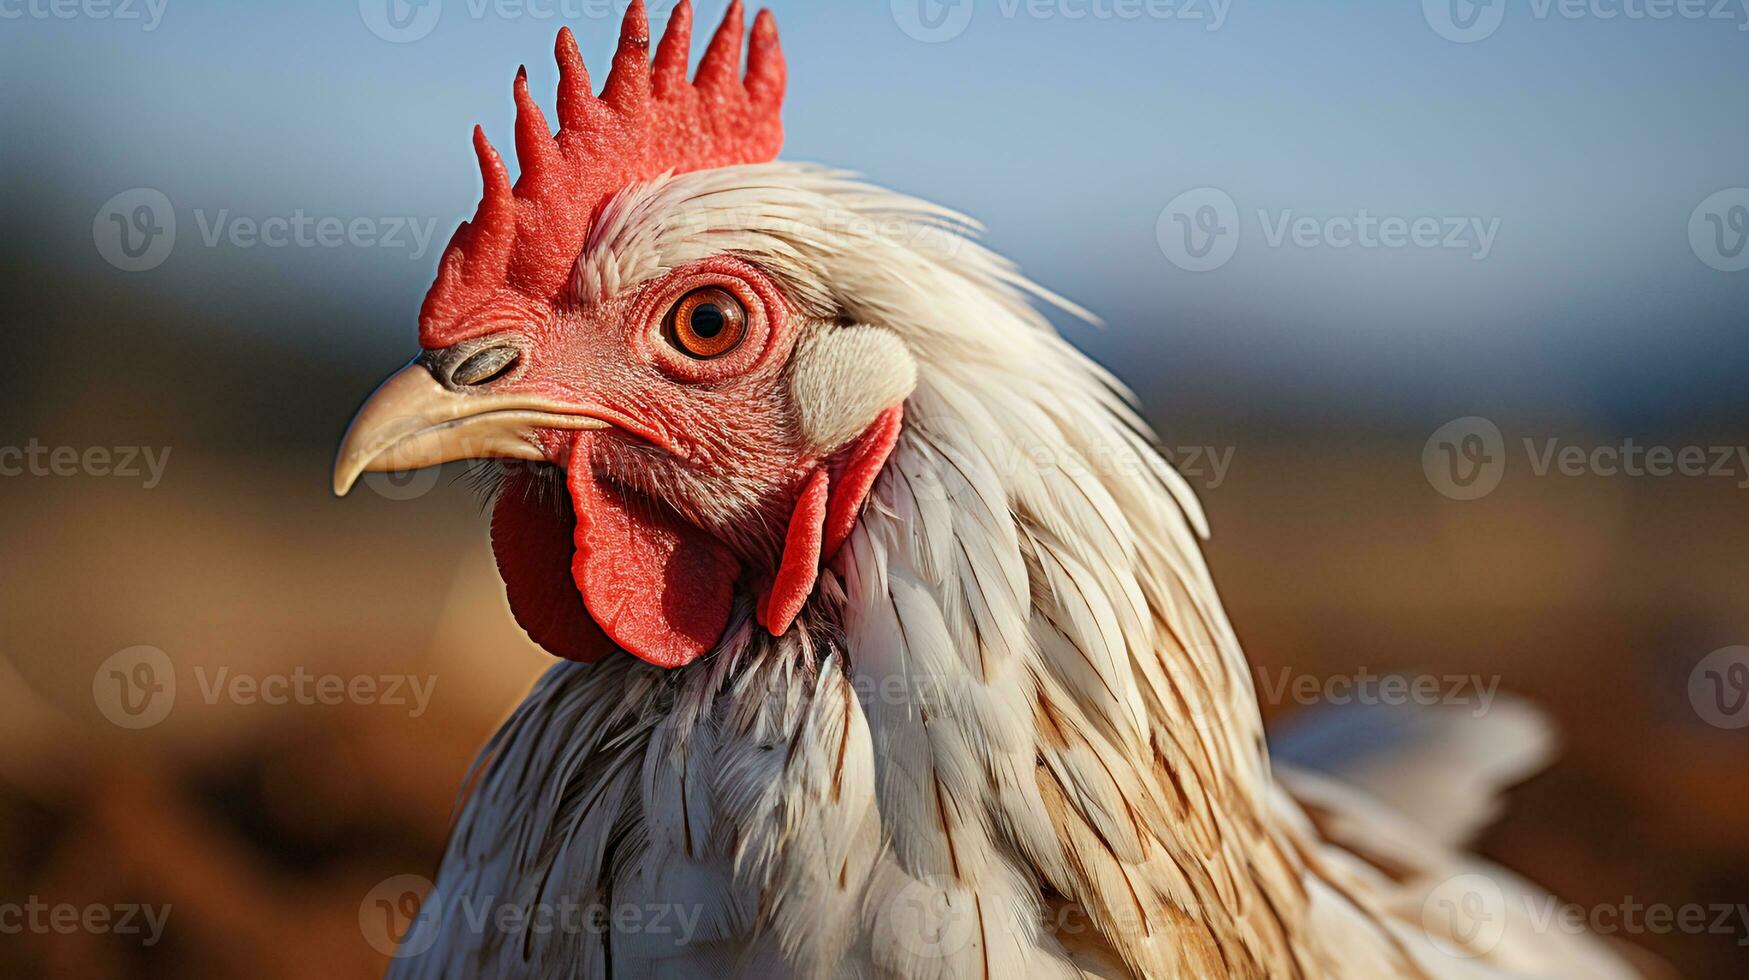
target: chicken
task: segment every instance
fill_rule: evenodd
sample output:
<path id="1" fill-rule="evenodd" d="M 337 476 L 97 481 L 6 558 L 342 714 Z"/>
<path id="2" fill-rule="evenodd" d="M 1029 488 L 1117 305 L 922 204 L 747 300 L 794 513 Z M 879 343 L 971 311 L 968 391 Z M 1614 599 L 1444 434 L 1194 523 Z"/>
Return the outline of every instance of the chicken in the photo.
<path id="1" fill-rule="evenodd" d="M 1521 912 L 1535 888 L 1458 853 L 1497 790 L 1540 757 L 1541 723 L 1519 706 L 1483 718 L 1440 779 L 1474 804 L 1433 830 L 1331 777 L 1273 772 L 1246 663 L 1199 552 L 1205 521 L 1187 484 L 1161 459 L 1123 387 L 1055 334 L 1038 306 L 1070 307 L 978 244 L 967 218 L 824 168 L 777 162 L 785 68 L 770 12 L 753 21 L 742 75 L 743 13 L 735 2 L 689 83 L 690 5 L 678 3 L 652 60 L 643 4 L 631 4 L 602 94 L 596 97 L 569 29 L 560 31 L 556 137 L 520 73 L 515 80 L 517 180 L 476 128 L 484 199 L 450 244 L 419 317 L 420 355 L 369 398 L 344 440 L 334 478 L 340 494 L 363 472 L 493 459 L 492 545 L 514 616 L 533 641 L 560 658 L 482 753 L 436 882 L 392 969 L 400 977 L 1606 977 L 1631 975 L 1597 940 L 1532 925 Z M 1402 769 L 1428 778 L 1409 743 Z"/>

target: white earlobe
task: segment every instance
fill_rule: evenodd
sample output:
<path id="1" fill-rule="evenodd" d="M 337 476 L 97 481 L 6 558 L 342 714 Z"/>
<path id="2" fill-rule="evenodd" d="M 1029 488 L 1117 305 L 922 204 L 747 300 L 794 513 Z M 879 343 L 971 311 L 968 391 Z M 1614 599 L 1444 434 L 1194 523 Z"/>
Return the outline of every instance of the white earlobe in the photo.
<path id="1" fill-rule="evenodd" d="M 814 329 L 802 339 L 793 357 L 791 387 L 805 436 L 810 444 L 823 453 L 838 449 L 862 433 L 880 413 L 904 400 L 916 385 L 916 364 L 904 342 L 889 330 L 861 324 L 848 326 L 825 326 Z"/>

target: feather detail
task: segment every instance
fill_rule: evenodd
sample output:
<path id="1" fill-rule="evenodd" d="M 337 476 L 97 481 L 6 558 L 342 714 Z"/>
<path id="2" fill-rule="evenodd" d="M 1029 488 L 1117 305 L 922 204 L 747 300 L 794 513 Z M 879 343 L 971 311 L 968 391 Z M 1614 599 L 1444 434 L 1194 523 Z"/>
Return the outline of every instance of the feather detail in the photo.
<path id="1" fill-rule="evenodd" d="M 783 284 L 798 316 L 815 324 L 858 324 L 907 350 L 916 370 L 900 436 L 855 527 L 783 638 L 755 629 L 748 599 L 740 597 L 719 648 L 685 667 L 665 672 L 625 657 L 553 667 L 483 753 L 430 900 L 429 950 L 396 959 L 391 976 L 580 977 L 974 978 L 1622 976 L 1600 946 L 1512 924 L 1498 948 L 1475 960 L 1445 956 L 1420 923 L 1421 904 L 1445 875 L 1475 868 L 1426 831 L 1328 780 L 1271 771 L 1250 673 L 1199 549 L 1207 524 L 1186 483 L 1163 461 L 1123 387 L 1057 337 L 1034 302 L 1058 302 L 972 239 L 976 225 L 950 211 L 873 188 L 835 170 L 764 163 L 653 178 L 603 201 L 570 277 L 571 302 L 599 304 L 681 264 L 728 252 L 755 263 Z M 570 935 L 468 927 L 467 912 L 506 906 L 519 910 L 566 900 L 680 910 L 687 924 L 671 931 L 613 926 Z M 768 18 L 754 21 L 745 89 L 760 101 L 781 94 L 782 72 Z M 737 4 L 698 70 L 700 83 L 733 78 L 743 30 Z M 671 91 L 683 76 L 684 45 L 665 38 L 649 75 L 608 89 Z M 601 107 L 564 92 L 587 83 L 561 36 L 561 122 Z M 501 161 L 480 141 L 488 211 L 510 201 Z M 820 406 L 818 431 L 840 434 L 853 406 Z M 1461 759 L 1467 784 L 1487 781 L 1502 765 Z M 1529 885 L 1501 875 L 1502 890 L 1528 895 Z"/>

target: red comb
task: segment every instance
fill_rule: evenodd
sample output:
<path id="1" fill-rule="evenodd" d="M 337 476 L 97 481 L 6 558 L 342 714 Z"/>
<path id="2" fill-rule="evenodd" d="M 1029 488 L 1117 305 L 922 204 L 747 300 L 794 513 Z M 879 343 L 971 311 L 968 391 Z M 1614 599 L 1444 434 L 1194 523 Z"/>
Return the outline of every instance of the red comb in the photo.
<path id="1" fill-rule="evenodd" d="M 425 349 L 441 348 L 497 328 L 493 323 L 469 323 L 470 314 L 496 299 L 521 304 L 552 301 L 565 286 L 598 208 L 610 196 L 630 183 L 663 175 L 774 159 L 783 139 L 779 114 L 787 76 L 773 15 L 761 10 L 752 27 L 745 78 L 738 77 L 744 22 L 741 0 L 733 0 L 690 85 L 686 79 L 691 33 L 691 5 L 683 0 L 673 10 L 652 64 L 649 55 L 650 34 L 643 0 L 633 0 L 626 14 L 611 71 L 599 97 L 592 94 L 588 75 L 570 28 L 561 28 L 555 49 L 560 72 L 557 101 L 560 130 L 556 138 L 529 93 L 526 70 L 519 71 L 514 86 L 516 106 L 515 143 L 521 174 L 512 188 L 504 162 L 477 126 L 473 136 L 485 188 L 474 219 L 459 226 L 446 251 L 420 314 L 420 342 Z"/>

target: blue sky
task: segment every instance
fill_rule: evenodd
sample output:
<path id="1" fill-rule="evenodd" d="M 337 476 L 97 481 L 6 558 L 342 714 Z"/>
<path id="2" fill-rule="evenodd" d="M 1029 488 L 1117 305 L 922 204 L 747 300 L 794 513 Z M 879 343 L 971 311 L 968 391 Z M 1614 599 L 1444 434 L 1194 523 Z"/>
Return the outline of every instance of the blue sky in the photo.
<path id="1" fill-rule="evenodd" d="M 1688 240 L 1697 204 L 1722 189 L 1749 187 L 1749 17 L 1738 2 L 1492 0 L 1505 14 L 1487 38 L 1463 44 L 1440 35 L 1443 1 L 1306 3 L 1221 0 L 881 0 L 859 3 L 775 2 L 791 68 L 787 156 L 842 165 L 979 217 L 994 244 L 1046 284 L 1097 311 L 1109 326 L 1073 336 L 1140 386 L 1230 380 L 1236 398 L 1369 399 L 1388 408 L 1540 395 L 1616 418 L 1715 411 L 1735 400 L 1749 360 L 1749 273 L 1709 268 Z M 327 3 L 112 0 L 0 0 L 0 164 L 10 176 L 7 208 L 40 229 L 43 253 L 115 287 L 201 297 L 218 329 L 265 329 L 296 312 L 308 343 L 356 344 L 373 352 L 412 345 L 412 320 L 436 258 L 393 249 L 202 248 L 195 217 L 400 216 L 437 223 L 439 244 L 478 196 L 467 132 L 476 121 L 508 147 L 513 70 L 526 61 L 538 96 L 551 105 L 553 34 L 569 22 L 601 77 L 624 4 L 599 0 L 426 0 L 437 19 L 419 39 L 395 44 L 370 30 L 380 0 Z M 92 248 L 92 216 L 115 192 L 154 187 L 173 201 L 181 226 L 176 251 L 160 270 L 129 277 L 106 267 Z M 1231 199 L 1239 231 L 1232 259 L 1205 273 L 1176 266 L 1158 240 L 1162 211 L 1183 193 L 1208 187 Z M 1363 214 L 1466 228 L 1453 247 L 1334 247 L 1343 226 Z M 918 40 L 924 23 L 947 24 L 946 39 Z M 1460 19 L 1494 9 L 1451 0 Z M 723 5 L 703 2 L 698 18 L 714 23 Z M 1492 228 L 1488 251 L 1477 258 L 1478 231 Z"/>

